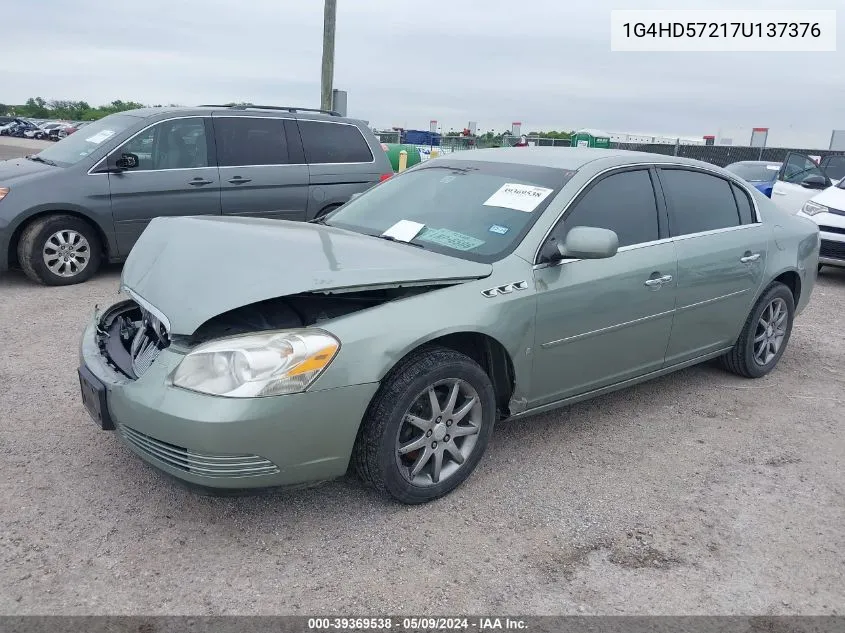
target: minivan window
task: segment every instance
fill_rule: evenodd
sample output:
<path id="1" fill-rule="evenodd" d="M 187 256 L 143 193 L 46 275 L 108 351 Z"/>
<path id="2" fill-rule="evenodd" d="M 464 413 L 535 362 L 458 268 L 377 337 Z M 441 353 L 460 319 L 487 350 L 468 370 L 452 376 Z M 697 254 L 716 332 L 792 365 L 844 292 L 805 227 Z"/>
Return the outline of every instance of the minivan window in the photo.
<path id="1" fill-rule="evenodd" d="M 661 169 L 660 178 L 671 206 L 670 223 L 670 232 L 674 237 L 736 226 L 740 224 L 739 211 L 729 182 L 722 178 L 702 172 L 680 169 Z"/>
<path id="2" fill-rule="evenodd" d="M 150 127 L 128 141 L 112 155 L 119 159 L 121 154 L 130 153 L 138 156 L 138 165 L 133 171 L 201 168 L 209 166 L 204 120 L 200 117 L 167 120 Z"/>
<path id="3" fill-rule="evenodd" d="M 289 153 L 283 118 L 233 117 L 215 117 L 213 121 L 219 166 L 280 165 L 289 164 Z"/>
<path id="4" fill-rule="evenodd" d="M 562 243 L 570 229 L 577 226 L 587 226 L 607 229 L 616 232 L 620 247 L 659 240 L 658 213 L 653 186 L 648 170 L 642 169 L 613 174 L 602 179 L 589 190 L 566 216 L 562 224 L 554 233 L 555 238 Z"/>
<path id="5" fill-rule="evenodd" d="M 138 117 L 121 114 L 113 114 L 94 122 L 75 133 L 69 135 L 55 144 L 43 150 L 36 155 L 61 167 L 67 167 L 75 164 L 84 159 L 108 141 L 141 121 Z"/>
<path id="6" fill-rule="evenodd" d="M 299 126 L 307 162 L 312 164 L 319 163 L 368 163 L 374 161 L 373 156 L 368 144 L 356 126 L 349 124 L 341 124 L 315 121 L 299 120 Z"/>

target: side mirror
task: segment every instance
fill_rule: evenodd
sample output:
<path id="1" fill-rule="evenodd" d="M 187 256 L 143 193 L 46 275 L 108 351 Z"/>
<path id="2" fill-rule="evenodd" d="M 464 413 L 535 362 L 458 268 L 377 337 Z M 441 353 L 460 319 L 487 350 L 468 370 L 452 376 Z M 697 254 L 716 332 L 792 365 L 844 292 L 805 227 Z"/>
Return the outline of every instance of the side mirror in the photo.
<path id="1" fill-rule="evenodd" d="M 826 178 L 822 176 L 816 175 L 810 175 L 801 182 L 801 186 L 810 189 L 824 189 L 829 186 Z"/>
<path id="2" fill-rule="evenodd" d="M 565 259 L 600 259 L 612 257 L 618 252 L 618 235 L 613 231 L 601 228 L 577 226 L 570 229 L 563 244 L 554 245 L 550 243 L 548 251 L 545 255 L 548 261 L 556 262 Z"/>
<path id="3" fill-rule="evenodd" d="M 136 154 L 128 153 L 123 153 L 120 158 L 115 161 L 115 165 L 118 169 L 123 170 L 133 169 L 138 166 L 139 162 L 139 158 Z"/>

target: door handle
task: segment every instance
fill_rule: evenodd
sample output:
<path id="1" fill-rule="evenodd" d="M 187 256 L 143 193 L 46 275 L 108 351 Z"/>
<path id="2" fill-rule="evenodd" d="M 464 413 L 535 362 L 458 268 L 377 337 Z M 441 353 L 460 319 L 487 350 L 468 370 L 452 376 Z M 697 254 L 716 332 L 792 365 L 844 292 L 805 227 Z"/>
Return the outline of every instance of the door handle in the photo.
<path id="1" fill-rule="evenodd" d="M 652 278 L 645 281 L 644 285 L 648 287 L 659 287 L 663 285 L 672 281 L 672 275 L 664 275 L 657 278 Z"/>
<path id="2" fill-rule="evenodd" d="M 251 181 L 251 179 L 238 176 L 232 178 L 227 181 L 228 182 L 232 184 L 240 184 L 247 183 Z"/>
<path id="3" fill-rule="evenodd" d="M 201 186 L 209 184 L 211 184 L 214 182 L 212 180 L 208 180 L 198 177 L 193 179 L 187 183 L 193 186 Z"/>
<path id="4" fill-rule="evenodd" d="M 761 257 L 759 253 L 755 253 L 753 254 L 749 254 L 744 256 L 739 259 L 743 263 L 749 263 L 757 260 Z"/>

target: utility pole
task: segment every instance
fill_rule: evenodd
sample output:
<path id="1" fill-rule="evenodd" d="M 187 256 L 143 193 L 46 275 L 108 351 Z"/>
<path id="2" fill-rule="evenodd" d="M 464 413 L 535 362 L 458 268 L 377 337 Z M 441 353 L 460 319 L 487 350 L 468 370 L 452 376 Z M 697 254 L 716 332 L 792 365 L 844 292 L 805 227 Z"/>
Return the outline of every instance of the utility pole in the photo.
<path id="1" fill-rule="evenodd" d="M 334 65 L 335 32 L 336 18 L 336 0 L 324 0 L 324 22 L 321 79 L 321 109 L 328 110 L 332 110 L 333 69 Z"/>

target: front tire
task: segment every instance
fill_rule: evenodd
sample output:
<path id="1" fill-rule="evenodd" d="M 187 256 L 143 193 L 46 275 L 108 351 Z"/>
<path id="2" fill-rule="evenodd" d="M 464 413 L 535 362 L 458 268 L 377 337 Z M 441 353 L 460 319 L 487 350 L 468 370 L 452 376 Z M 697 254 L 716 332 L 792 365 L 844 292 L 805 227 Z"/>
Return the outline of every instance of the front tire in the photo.
<path id="1" fill-rule="evenodd" d="M 75 216 L 64 214 L 55 214 L 36 219 L 24 229 L 18 244 L 18 258 L 23 271 L 32 280 L 46 285 L 61 286 L 81 283 L 91 278 L 100 267 L 102 259 L 102 245 L 96 230 L 87 222 Z"/>
<path id="2" fill-rule="evenodd" d="M 453 350 L 440 347 L 427 347 L 403 361 L 386 379 L 371 403 L 356 440 L 353 457 L 355 469 L 364 482 L 403 503 L 416 504 L 428 502 L 449 493 L 469 477 L 479 462 L 488 444 L 496 417 L 495 393 L 489 376 L 474 360 Z"/>
<path id="3" fill-rule="evenodd" d="M 723 367 L 735 374 L 749 378 L 759 378 L 769 373 L 777 364 L 786 349 L 791 333 L 795 309 L 794 298 L 789 288 L 780 282 L 775 282 L 770 285 L 757 302 L 746 320 L 739 338 L 731 351 L 724 355 L 721 359 Z"/>

